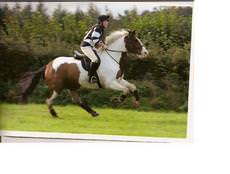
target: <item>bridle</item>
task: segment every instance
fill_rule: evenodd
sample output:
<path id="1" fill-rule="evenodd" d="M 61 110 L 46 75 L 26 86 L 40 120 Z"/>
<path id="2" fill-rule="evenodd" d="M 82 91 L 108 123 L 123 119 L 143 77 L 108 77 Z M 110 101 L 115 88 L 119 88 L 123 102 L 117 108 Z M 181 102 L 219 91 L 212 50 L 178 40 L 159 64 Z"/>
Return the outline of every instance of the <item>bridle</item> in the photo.
<path id="1" fill-rule="evenodd" d="M 107 51 L 106 52 L 110 57 L 111 58 L 118 64 L 120 63 L 118 62 L 117 61 L 109 52 L 109 51 L 112 52 L 122 53 L 126 53 L 128 51 L 126 51 L 112 50 L 107 48 L 103 50 Z M 142 49 L 144 46 L 142 43 L 141 45 Z"/>

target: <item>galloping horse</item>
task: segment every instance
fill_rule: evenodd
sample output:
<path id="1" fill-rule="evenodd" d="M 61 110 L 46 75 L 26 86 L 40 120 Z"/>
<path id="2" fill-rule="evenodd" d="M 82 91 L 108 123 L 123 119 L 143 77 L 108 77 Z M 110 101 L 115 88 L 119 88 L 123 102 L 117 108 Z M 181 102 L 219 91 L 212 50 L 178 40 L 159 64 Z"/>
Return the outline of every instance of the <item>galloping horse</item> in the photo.
<path id="1" fill-rule="evenodd" d="M 58 57 L 53 60 L 43 67 L 36 71 L 31 72 L 27 72 L 20 81 L 21 90 L 21 97 L 24 101 L 30 93 L 34 90 L 40 79 L 43 77 L 48 87 L 52 94 L 46 101 L 50 113 L 53 117 L 57 117 L 57 114 L 53 107 L 53 100 L 60 94 L 63 89 L 69 89 L 72 100 L 75 104 L 77 104 L 84 109 L 93 116 L 98 116 L 99 114 L 82 101 L 77 93 L 77 89 L 81 86 L 89 86 L 88 77 L 88 72 L 84 69 L 82 65 L 81 60 L 78 60 L 73 57 Z M 124 75 L 121 75 L 119 63 L 123 53 L 129 52 L 138 55 L 139 58 L 143 58 L 148 55 L 148 51 L 142 43 L 139 38 L 136 37 L 135 31 L 120 30 L 112 33 L 106 37 L 105 42 L 108 46 L 107 49 L 101 49 L 97 50 L 99 55 L 101 59 L 101 63 L 97 71 L 98 76 L 102 87 L 120 91 L 124 92 L 119 98 L 119 102 L 123 102 L 129 93 L 132 93 L 134 97 L 134 104 L 139 106 L 139 98 L 136 86 L 134 84 L 130 83 L 124 79 Z"/>

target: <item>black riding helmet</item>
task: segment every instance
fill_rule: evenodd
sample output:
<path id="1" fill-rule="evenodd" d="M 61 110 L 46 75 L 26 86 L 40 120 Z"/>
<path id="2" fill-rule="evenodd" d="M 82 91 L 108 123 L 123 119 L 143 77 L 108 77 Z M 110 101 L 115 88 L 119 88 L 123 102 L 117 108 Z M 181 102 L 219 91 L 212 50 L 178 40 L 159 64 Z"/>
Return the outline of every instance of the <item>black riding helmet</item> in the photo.
<path id="1" fill-rule="evenodd" d="M 98 23 L 102 22 L 106 20 L 109 21 L 110 16 L 108 15 L 100 15 L 98 18 Z"/>

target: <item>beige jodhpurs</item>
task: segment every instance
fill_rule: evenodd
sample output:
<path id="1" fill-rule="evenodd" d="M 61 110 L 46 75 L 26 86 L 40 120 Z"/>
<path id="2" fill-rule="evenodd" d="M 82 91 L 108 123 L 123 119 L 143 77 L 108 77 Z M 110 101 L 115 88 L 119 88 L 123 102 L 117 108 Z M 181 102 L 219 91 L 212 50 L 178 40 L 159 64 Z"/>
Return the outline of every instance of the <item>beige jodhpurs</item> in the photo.
<path id="1" fill-rule="evenodd" d="M 98 56 L 95 50 L 92 50 L 94 49 L 90 46 L 84 46 L 86 47 L 81 47 L 82 52 L 89 58 L 91 59 L 91 61 L 95 63 L 98 62 L 99 57 Z"/>

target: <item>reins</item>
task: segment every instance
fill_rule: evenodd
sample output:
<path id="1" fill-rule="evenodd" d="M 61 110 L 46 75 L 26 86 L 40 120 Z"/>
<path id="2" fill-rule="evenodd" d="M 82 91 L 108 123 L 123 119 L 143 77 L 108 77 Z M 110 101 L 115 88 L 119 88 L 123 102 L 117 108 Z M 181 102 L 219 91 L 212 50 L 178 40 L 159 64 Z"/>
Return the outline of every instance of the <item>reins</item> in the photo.
<path id="1" fill-rule="evenodd" d="M 123 53 L 127 51 L 121 51 L 108 49 L 106 48 L 105 50 L 113 52 L 116 52 Z"/>
<path id="2" fill-rule="evenodd" d="M 106 52 L 110 57 L 111 58 L 118 64 L 121 65 L 119 63 L 108 51 L 121 53 L 125 53 L 125 51 L 111 50 L 106 48 L 105 50 Z"/>

